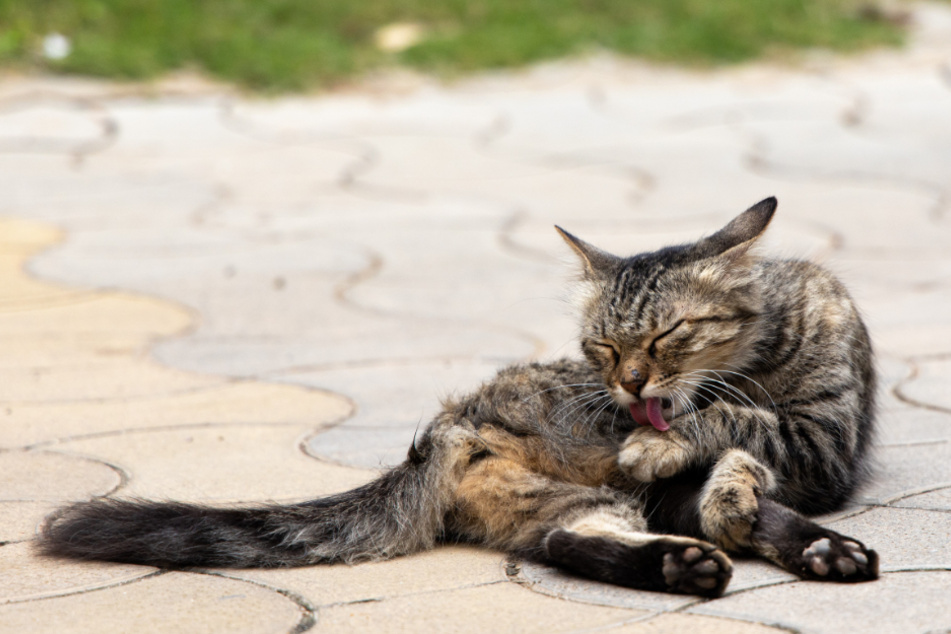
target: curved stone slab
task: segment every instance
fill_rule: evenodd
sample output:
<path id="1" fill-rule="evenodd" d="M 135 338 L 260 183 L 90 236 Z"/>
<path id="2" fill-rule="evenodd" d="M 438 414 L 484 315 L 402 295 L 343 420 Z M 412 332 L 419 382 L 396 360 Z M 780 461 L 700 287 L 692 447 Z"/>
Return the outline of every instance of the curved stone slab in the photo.
<path id="1" fill-rule="evenodd" d="M 891 634 L 895 632 L 916 632 L 943 631 L 951 618 L 951 609 L 946 599 L 951 591 L 951 571 L 912 571 L 888 573 L 877 581 L 859 584 L 800 582 L 751 590 L 689 608 L 686 613 L 725 617 L 769 624 L 799 632 L 821 632 L 825 634 L 849 634 L 859 631 L 870 634 Z"/>
<path id="2" fill-rule="evenodd" d="M 113 586 L 93 592 L 79 591 L 74 594 L 0 606 L 0 632 L 10 633 L 42 630 L 97 634 L 105 631 L 196 632 L 250 631 L 275 634 L 293 631 L 298 623 L 312 621 L 297 603 L 273 590 L 235 580 L 211 576 L 185 573 L 168 573 L 140 579 L 130 584 Z"/>

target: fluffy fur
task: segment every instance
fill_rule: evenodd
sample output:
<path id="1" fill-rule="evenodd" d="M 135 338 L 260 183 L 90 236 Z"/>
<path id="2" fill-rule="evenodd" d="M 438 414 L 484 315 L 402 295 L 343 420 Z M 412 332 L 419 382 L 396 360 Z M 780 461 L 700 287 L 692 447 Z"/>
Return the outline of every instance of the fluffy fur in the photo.
<path id="1" fill-rule="evenodd" d="M 726 588 L 733 567 L 724 550 L 757 554 L 805 578 L 860 582 L 877 577 L 878 556 L 859 542 L 828 530 L 803 517 L 839 508 L 866 478 L 873 427 L 875 379 L 867 331 L 843 286 L 829 273 L 808 262 L 761 259 L 749 251 L 774 214 L 776 199 L 767 199 L 744 212 L 721 230 L 697 242 L 625 258 L 606 253 L 559 229 L 582 262 L 584 287 L 580 342 L 585 359 L 512 366 L 471 394 L 448 402 L 411 449 L 405 462 L 368 485 L 349 492 L 297 505 L 224 509 L 172 503 L 102 499 L 66 507 L 49 519 L 40 544 L 46 555 L 170 566 L 292 566 L 386 558 L 426 549 L 446 540 L 475 542 L 562 567 L 580 575 L 636 588 L 717 596 Z"/>

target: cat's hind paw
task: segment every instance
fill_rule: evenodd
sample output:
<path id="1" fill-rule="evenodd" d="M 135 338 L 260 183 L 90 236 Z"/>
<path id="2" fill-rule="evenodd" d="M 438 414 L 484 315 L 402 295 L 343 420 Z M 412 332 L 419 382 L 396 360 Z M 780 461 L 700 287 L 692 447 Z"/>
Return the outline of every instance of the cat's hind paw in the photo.
<path id="1" fill-rule="evenodd" d="M 877 553 L 856 541 L 831 531 L 827 535 L 817 538 L 802 549 L 794 571 L 801 577 L 805 579 L 842 582 L 859 582 L 877 579 L 879 575 L 879 562 Z"/>
<path id="2" fill-rule="evenodd" d="M 699 543 L 693 546 L 673 549 L 663 555 L 662 573 L 669 592 L 715 597 L 722 595 L 732 575 L 732 564 L 725 554 L 711 545 Z"/>

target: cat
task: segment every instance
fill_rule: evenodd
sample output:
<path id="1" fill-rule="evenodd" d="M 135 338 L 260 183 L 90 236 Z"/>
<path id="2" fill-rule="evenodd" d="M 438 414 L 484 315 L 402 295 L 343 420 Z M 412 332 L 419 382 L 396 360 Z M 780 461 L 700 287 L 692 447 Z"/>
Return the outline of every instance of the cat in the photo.
<path id="1" fill-rule="evenodd" d="M 411 446 L 405 462 L 358 489 L 303 503 L 242 508 L 218 508 L 171 502 L 101 499 L 75 504 L 52 514 L 41 531 L 40 550 L 48 556 L 145 564 L 163 567 L 274 567 L 384 559 L 428 549 L 443 541 L 478 543 L 593 579 L 638 589 L 720 596 L 733 574 L 729 552 L 762 557 L 805 579 L 852 582 L 878 578 L 878 555 L 862 543 L 814 523 L 805 516 L 838 510 L 869 476 L 875 400 L 875 375 L 868 333 L 845 289 L 830 273 L 806 261 L 760 258 L 750 251 L 775 214 L 776 198 L 768 198 L 746 210 L 717 232 L 696 242 L 623 258 L 609 254 L 556 227 L 580 260 L 581 359 L 513 365 L 467 396 L 451 399 Z"/>

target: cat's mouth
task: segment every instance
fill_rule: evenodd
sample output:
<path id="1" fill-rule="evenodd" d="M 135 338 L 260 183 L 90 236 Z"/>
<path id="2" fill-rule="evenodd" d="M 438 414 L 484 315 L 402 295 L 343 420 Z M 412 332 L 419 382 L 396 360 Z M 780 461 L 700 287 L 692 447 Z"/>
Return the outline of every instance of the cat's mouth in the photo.
<path id="1" fill-rule="evenodd" d="M 632 402 L 629 407 L 631 415 L 636 422 L 642 426 L 651 425 L 659 431 L 668 431 L 669 425 L 664 414 L 665 411 L 671 412 L 672 402 L 669 398 L 656 397 L 652 397 L 642 401 Z"/>

